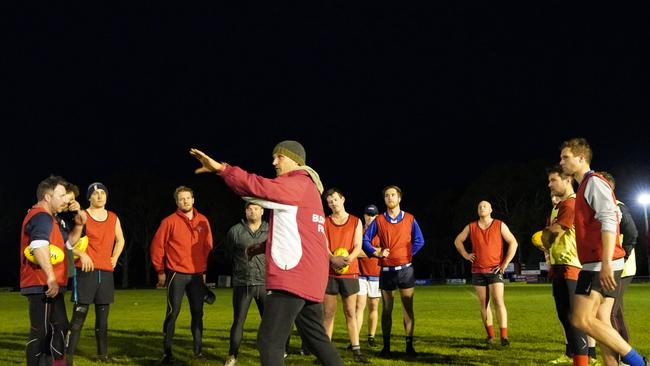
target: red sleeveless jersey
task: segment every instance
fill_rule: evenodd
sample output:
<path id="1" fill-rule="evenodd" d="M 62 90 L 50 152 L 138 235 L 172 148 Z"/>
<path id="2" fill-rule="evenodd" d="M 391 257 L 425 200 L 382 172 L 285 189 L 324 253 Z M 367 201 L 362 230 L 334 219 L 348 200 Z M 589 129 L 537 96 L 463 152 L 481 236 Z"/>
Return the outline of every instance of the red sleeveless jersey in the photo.
<path id="1" fill-rule="evenodd" d="M 342 247 L 346 249 L 350 254 L 354 248 L 354 237 L 357 225 L 359 224 L 359 218 L 350 214 L 347 220 L 344 224 L 338 225 L 328 216 L 325 221 L 325 232 L 328 240 L 330 252 L 332 252 L 336 249 Z M 328 276 L 344 278 L 356 278 L 359 274 L 359 266 L 356 260 L 350 263 L 349 268 L 346 274 L 340 275 L 333 271 L 334 270 L 330 267 Z"/>
<path id="2" fill-rule="evenodd" d="M 116 238 L 115 231 L 117 219 L 117 215 L 111 211 L 107 211 L 107 218 L 103 221 L 97 221 L 86 211 L 87 215 L 86 230 L 86 234 L 88 237 L 88 246 L 86 252 L 92 260 L 96 270 L 113 271 L 113 267 L 111 263 L 111 257 Z M 74 264 L 81 269 L 81 263 L 78 259 Z"/>
<path id="3" fill-rule="evenodd" d="M 472 265 L 472 273 L 485 273 L 490 271 L 501 264 L 503 260 L 503 239 L 501 233 L 501 227 L 502 221 L 494 219 L 488 228 L 484 229 L 480 228 L 477 221 L 470 223 L 470 237 L 472 244 L 472 252 L 477 256 Z"/>
<path id="4" fill-rule="evenodd" d="M 39 213 L 45 213 L 52 218 L 52 230 L 50 234 L 49 243 L 58 247 L 66 254 L 64 239 L 59 228 L 58 221 L 43 208 L 39 206 L 33 206 L 29 211 L 23 221 L 21 233 L 20 260 L 21 265 L 20 272 L 20 285 L 21 289 L 33 286 L 47 286 L 47 276 L 40 266 L 27 260 L 24 255 L 24 251 L 31 241 L 31 237 L 25 233 L 25 227 L 32 217 Z M 67 261 L 64 261 L 52 266 L 59 286 L 65 286 L 67 283 Z"/>
<path id="5" fill-rule="evenodd" d="M 575 223 L 576 242 L 579 260 L 583 264 L 602 261 L 602 249 L 601 222 L 595 219 L 595 212 L 589 205 L 584 197 L 586 185 L 588 179 L 601 179 L 610 185 L 602 176 L 596 173 L 585 176 L 585 177 L 576 194 L 574 225 Z M 620 227 L 617 223 L 616 241 L 612 260 L 623 258 L 625 254 L 619 239 Z M 612 190 L 612 201 L 617 205 L 615 196 Z"/>
<path id="6" fill-rule="evenodd" d="M 377 223 L 377 233 L 376 237 L 379 237 L 382 249 L 386 248 L 390 249 L 390 255 L 386 258 L 381 258 L 379 262 L 381 266 L 398 266 L 411 263 L 412 257 L 412 229 L 414 220 L 414 216 L 409 213 L 405 212 L 403 218 L 399 223 L 390 223 L 383 214 L 378 216 L 375 220 Z"/>
<path id="7" fill-rule="evenodd" d="M 365 257 L 361 258 L 358 258 L 360 271 L 360 274 L 364 276 L 369 276 L 378 277 L 380 276 L 381 268 L 379 264 L 379 258 L 375 257 Z M 376 248 L 380 247 L 380 241 L 378 236 L 375 236 L 372 241 L 372 246 Z"/>

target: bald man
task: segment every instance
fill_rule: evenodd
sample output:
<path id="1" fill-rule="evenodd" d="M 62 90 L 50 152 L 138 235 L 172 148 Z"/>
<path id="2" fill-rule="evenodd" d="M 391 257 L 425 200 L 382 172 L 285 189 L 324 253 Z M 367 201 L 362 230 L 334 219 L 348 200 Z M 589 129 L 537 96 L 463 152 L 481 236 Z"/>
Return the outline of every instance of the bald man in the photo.
<path id="1" fill-rule="evenodd" d="M 486 344 L 491 345 L 495 343 L 492 312 L 490 308 L 490 294 L 495 305 L 496 315 L 500 328 L 501 346 L 506 347 L 510 345 L 507 334 L 507 312 L 504 300 L 504 284 L 503 275 L 508 265 L 514 256 L 518 245 L 516 240 L 505 223 L 491 217 L 492 211 L 491 203 L 482 200 L 478 205 L 478 220 L 465 226 L 455 239 L 454 243 L 461 256 L 472 263 L 472 283 L 475 288 L 480 305 L 480 312 L 487 334 Z M 468 253 L 463 244 L 469 236 L 472 244 L 472 251 Z M 503 241 L 508 242 L 508 251 L 504 257 L 503 251 Z"/>

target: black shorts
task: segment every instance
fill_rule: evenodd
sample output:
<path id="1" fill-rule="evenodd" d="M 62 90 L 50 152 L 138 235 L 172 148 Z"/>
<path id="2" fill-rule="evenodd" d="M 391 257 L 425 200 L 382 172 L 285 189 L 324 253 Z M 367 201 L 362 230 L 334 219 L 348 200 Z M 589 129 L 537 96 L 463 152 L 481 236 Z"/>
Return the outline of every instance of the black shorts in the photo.
<path id="1" fill-rule="evenodd" d="M 81 304 L 110 304 L 114 302 L 114 287 L 113 272 L 101 270 L 94 270 L 90 272 L 84 272 L 78 269 L 77 268 L 76 279 L 76 285 L 72 293 L 72 301 Z"/>
<path id="2" fill-rule="evenodd" d="M 617 288 L 612 291 L 607 291 L 603 289 L 600 283 L 600 271 L 588 271 L 582 270 L 579 274 L 576 287 L 575 294 L 589 296 L 592 290 L 599 292 L 604 297 L 617 298 L 617 290 L 620 286 L 622 270 L 614 271 L 614 276 Z"/>
<path id="3" fill-rule="evenodd" d="M 491 284 L 500 283 L 504 283 L 503 274 L 501 273 L 487 272 L 489 273 L 472 273 L 472 284 L 475 286 L 487 286 Z"/>
<path id="4" fill-rule="evenodd" d="M 337 295 L 340 293 L 342 297 L 347 297 L 358 293 L 360 288 L 359 285 L 358 278 L 346 278 L 328 277 L 328 281 L 326 289 L 326 294 L 331 295 Z"/>
<path id="5" fill-rule="evenodd" d="M 380 273 L 379 288 L 382 290 L 392 291 L 398 288 L 401 289 L 415 288 L 415 279 L 413 267 L 410 266 L 396 271 L 383 271 Z"/>

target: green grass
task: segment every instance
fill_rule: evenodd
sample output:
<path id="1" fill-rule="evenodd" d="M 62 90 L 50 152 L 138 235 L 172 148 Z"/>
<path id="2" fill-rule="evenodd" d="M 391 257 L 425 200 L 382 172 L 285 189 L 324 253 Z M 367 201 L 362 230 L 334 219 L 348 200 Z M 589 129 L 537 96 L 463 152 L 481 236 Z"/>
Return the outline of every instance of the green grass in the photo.
<path id="1" fill-rule="evenodd" d="M 549 285 L 508 284 L 506 288 L 506 303 L 508 308 L 510 348 L 495 347 L 488 350 L 480 344 L 486 336 L 479 317 L 478 306 L 472 286 L 429 286 L 416 288 L 415 306 L 416 322 L 414 346 L 420 355 L 408 360 L 403 353 L 404 341 L 401 320 L 401 308 L 398 304 L 394 310 L 392 350 L 397 354 L 388 361 L 378 357 L 378 351 L 361 346 L 375 365 L 539 365 L 559 356 L 564 350 L 561 327 L 557 319 Z M 109 323 L 109 351 L 118 364 L 153 365 L 161 354 L 162 340 L 162 323 L 165 310 L 165 292 L 158 290 L 123 290 L 116 293 L 116 302 L 111 308 Z M 174 351 L 179 365 L 221 365 L 228 352 L 229 330 L 232 318 L 231 289 L 217 289 L 217 302 L 204 308 L 204 351 L 209 357 L 207 361 L 195 362 L 191 360 L 191 335 L 189 329 L 189 310 L 185 299 L 177 324 Z M 24 346 L 27 339 L 28 327 L 27 300 L 17 293 L 0 293 L 0 364 L 24 364 Z M 650 299 L 650 284 L 631 284 L 625 299 L 626 318 L 635 347 L 643 354 L 650 355 L 650 314 L 647 310 Z M 258 353 L 255 348 L 255 339 L 259 318 L 254 304 L 249 314 L 239 358 L 239 365 L 259 365 Z M 92 359 L 95 354 L 94 326 L 94 314 L 92 310 L 86 322 L 75 361 L 76 365 L 93 365 Z M 334 341 L 346 364 L 353 364 L 349 351 L 344 351 L 348 343 L 341 309 L 339 307 L 335 326 Z M 311 365 L 314 356 L 299 356 L 300 339 L 295 330 L 291 342 L 292 353 L 287 360 L 286 365 Z M 360 339 L 365 340 L 365 323 Z M 381 343 L 381 329 L 379 325 L 377 335 Z"/>

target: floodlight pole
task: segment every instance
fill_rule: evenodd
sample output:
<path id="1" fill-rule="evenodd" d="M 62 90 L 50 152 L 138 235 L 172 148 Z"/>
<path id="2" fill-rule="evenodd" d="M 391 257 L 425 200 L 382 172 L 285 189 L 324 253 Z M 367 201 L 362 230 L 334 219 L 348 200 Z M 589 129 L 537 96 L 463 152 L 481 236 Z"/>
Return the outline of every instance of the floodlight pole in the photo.
<path id="1" fill-rule="evenodd" d="M 648 263 L 648 274 L 650 277 L 650 245 L 648 233 L 648 221 L 647 208 L 647 204 L 643 204 L 644 213 L 645 231 L 644 239 L 646 246 L 647 257 Z"/>
<path id="2" fill-rule="evenodd" d="M 644 213 L 645 227 L 645 233 L 647 237 L 648 231 L 648 222 L 647 209 L 647 205 L 643 205 L 644 209 Z"/>

